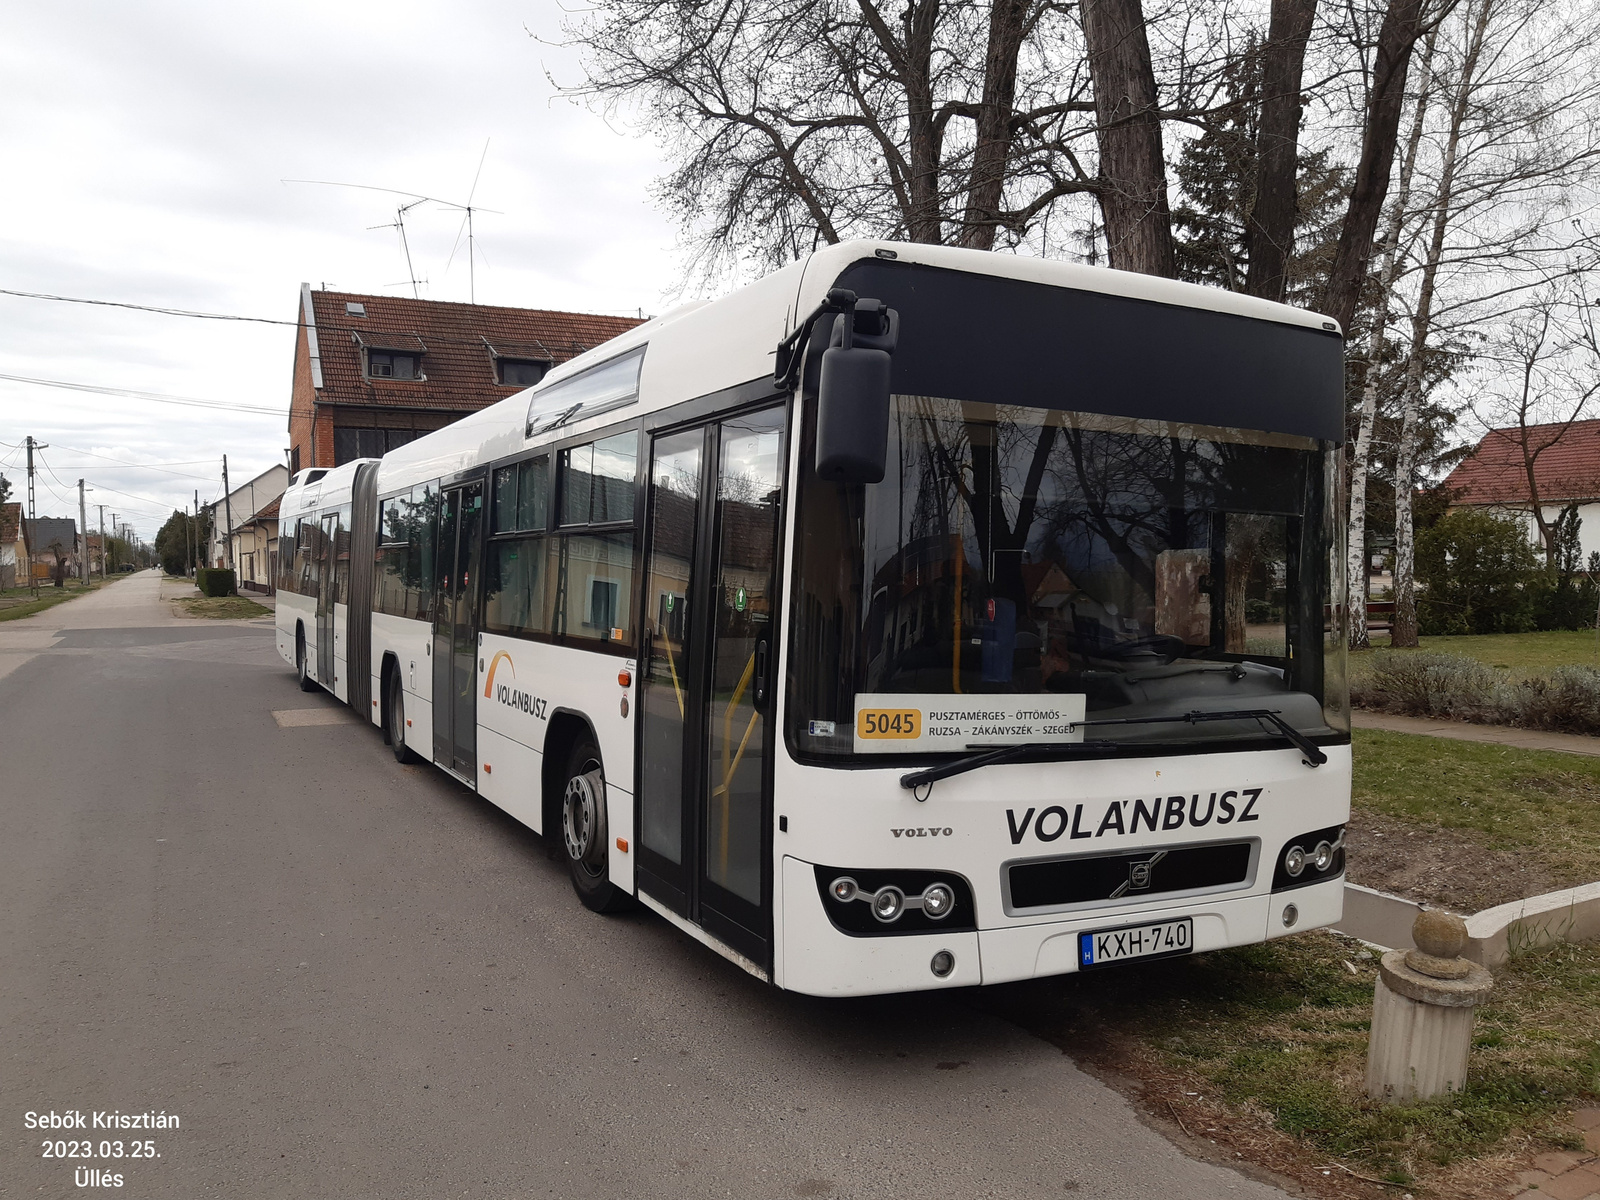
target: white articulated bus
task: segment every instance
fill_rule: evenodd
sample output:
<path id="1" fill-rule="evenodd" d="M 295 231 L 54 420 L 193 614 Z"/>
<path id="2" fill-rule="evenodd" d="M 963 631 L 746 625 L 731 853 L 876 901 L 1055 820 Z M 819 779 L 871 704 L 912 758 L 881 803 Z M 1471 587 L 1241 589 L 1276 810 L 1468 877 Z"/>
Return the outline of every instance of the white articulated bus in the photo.
<path id="1" fill-rule="evenodd" d="M 1339 919 L 1352 769 L 1345 669 L 1339 447 L 1344 435 L 1341 331 L 1330 321 L 1286 306 L 1167 280 L 1027 258 L 920 245 L 855 242 L 830 247 L 716 302 L 683 306 L 551 371 L 539 385 L 376 459 L 297 474 L 283 500 L 278 645 L 307 688 L 324 686 L 379 726 L 398 757 L 427 759 L 565 849 L 578 897 L 600 912 L 640 902 L 763 979 L 808 994 L 860 994 L 1000 982 L 1255 942 Z"/>

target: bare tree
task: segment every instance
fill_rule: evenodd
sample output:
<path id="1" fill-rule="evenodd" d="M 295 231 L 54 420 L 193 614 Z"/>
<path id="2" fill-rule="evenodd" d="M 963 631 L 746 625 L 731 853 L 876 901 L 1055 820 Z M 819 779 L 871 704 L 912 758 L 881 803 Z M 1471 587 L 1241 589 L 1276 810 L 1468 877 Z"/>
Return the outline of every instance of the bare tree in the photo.
<path id="1" fill-rule="evenodd" d="M 1402 265 L 1400 244 L 1408 208 L 1413 175 L 1426 120 L 1432 81 L 1433 36 L 1429 37 L 1424 53 L 1421 76 L 1412 107 L 1412 118 L 1396 196 L 1392 202 L 1382 247 L 1382 263 L 1379 274 L 1379 296 L 1369 339 L 1357 432 L 1350 458 L 1349 515 L 1347 566 L 1349 638 L 1352 650 L 1370 647 L 1367 613 L 1369 568 L 1366 544 L 1368 485 L 1391 308 L 1390 300 Z"/>
<path id="2" fill-rule="evenodd" d="M 1157 90 L 1141 0 L 1082 0 L 1082 20 L 1096 107 L 1101 190 L 1099 194 L 1111 267 L 1168 277 L 1176 274 Z"/>
<path id="3" fill-rule="evenodd" d="M 1487 437 L 1508 441 L 1526 487 L 1528 509 L 1548 566 L 1555 567 L 1560 549 L 1557 522 L 1546 517 L 1540 460 L 1569 437 L 1574 423 L 1585 418 L 1600 391 L 1600 350 L 1593 313 L 1581 289 L 1543 292 L 1506 325 L 1498 340 L 1498 359 L 1513 370 L 1492 381 L 1486 395 L 1473 405 L 1475 413 L 1490 431 Z M 1572 494 L 1600 491 L 1600 468 L 1582 476 L 1548 481 L 1564 494 L 1555 499 L 1570 499 Z"/>
<path id="4" fill-rule="evenodd" d="M 1267 41 L 1263 48 L 1262 91 L 1256 149 L 1256 193 L 1245 231 L 1247 270 L 1245 291 L 1280 303 L 1284 297 L 1298 214 L 1299 133 L 1302 113 L 1301 94 L 1306 48 L 1316 16 L 1317 0 L 1273 0 Z"/>
<path id="5" fill-rule="evenodd" d="M 877 0 L 725 0 L 709 7 L 662 0 L 605 0 L 568 23 L 568 36 L 584 51 L 586 81 L 566 91 L 626 114 L 662 137 L 677 166 L 659 185 L 659 194 L 685 227 L 702 268 L 711 271 L 746 253 L 762 267 L 778 266 L 820 245 L 852 236 L 881 236 L 986 249 L 1014 247 L 1065 197 L 1090 197 L 1100 189 L 1094 162 L 1095 109 L 1077 21 L 1051 0 L 916 0 L 892 7 Z"/>
<path id="6" fill-rule="evenodd" d="M 1336 256 L 1331 268 L 1323 310 L 1336 319 L 1345 331 L 1351 330 L 1370 267 L 1374 239 L 1386 199 L 1404 103 L 1407 73 L 1415 45 L 1455 0 L 1441 0 L 1443 12 L 1432 12 L 1427 0 L 1388 0 L 1377 41 L 1363 120 L 1362 146 Z"/>

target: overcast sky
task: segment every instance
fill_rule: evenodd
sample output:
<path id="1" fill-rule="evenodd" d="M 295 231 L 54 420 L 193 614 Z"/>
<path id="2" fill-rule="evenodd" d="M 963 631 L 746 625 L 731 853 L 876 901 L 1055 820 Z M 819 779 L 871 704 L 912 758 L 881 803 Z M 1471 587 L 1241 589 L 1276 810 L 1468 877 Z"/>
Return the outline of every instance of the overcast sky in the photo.
<path id="1" fill-rule="evenodd" d="M 403 257 L 392 224 L 399 197 L 353 189 L 281 183 L 296 178 L 346 181 L 465 201 L 487 139 L 490 144 L 473 203 L 503 212 L 478 215 L 477 299 L 484 303 L 598 312 L 661 312 L 678 288 L 674 232 L 649 201 L 649 183 L 664 170 L 653 145 L 554 95 L 545 70 L 567 83 L 580 77 L 572 57 L 529 36 L 560 37 L 555 0 L 477 0 L 470 4 L 336 1 L 247 5 L 151 0 L 136 3 L 8 4 L 0 58 L 0 288 L 293 321 L 300 282 L 371 293 L 408 294 Z M 91 528 L 103 502 L 149 539 L 174 507 L 218 496 L 223 453 L 235 486 L 284 458 L 294 330 L 285 327 L 189 319 L 0 295 L 0 374 L 268 408 L 268 414 L 198 408 L 0 380 L 0 472 L 23 494 L 22 438 L 43 441 L 38 515 L 76 515 L 76 480 L 88 480 Z M 407 233 L 426 299 L 468 300 L 465 245 L 447 267 L 461 215 L 426 204 L 407 215 Z"/>

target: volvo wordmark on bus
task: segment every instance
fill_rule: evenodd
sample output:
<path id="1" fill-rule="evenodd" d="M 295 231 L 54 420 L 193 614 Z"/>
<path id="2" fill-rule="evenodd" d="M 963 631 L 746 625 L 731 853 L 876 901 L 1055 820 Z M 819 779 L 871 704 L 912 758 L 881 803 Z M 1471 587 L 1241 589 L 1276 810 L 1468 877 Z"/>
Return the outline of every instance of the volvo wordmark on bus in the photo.
<path id="1" fill-rule="evenodd" d="M 1339 450 L 1343 434 L 1342 335 L 1330 320 L 1251 298 L 1139 275 L 942 247 L 858 242 L 830 247 L 714 303 L 683 306 L 551 371 L 541 384 L 376 459 L 297 474 L 283 499 L 278 645 L 307 688 L 321 685 L 369 716 L 400 758 L 428 759 L 560 846 L 584 904 L 601 912 L 638 901 L 773 984 L 815 994 L 867 993 L 998 982 L 1255 942 L 1336 921 L 1341 911 L 1351 766 L 1343 625 Z"/>

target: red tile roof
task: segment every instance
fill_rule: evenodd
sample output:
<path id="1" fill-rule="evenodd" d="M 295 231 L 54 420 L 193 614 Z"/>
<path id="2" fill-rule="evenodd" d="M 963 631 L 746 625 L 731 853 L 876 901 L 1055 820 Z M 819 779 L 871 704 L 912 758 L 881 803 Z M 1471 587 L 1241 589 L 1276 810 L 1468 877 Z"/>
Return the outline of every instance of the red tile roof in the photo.
<path id="1" fill-rule="evenodd" d="M 18 537 L 21 519 L 21 502 L 0 504 L 0 544 L 10 545 L 14 544 Z"/>
<path id="2" fill-rule="evenodd" d="M 1526 433 L 1530 450 L 1544 449 L 1536 457 L 1535 478 L 1542 503 L 1600 498 L 1600 419 L 1560 424 L 1529 426 Z M 1520 430 L 1513 428 L 1491 430 L 1467 458 L 1453 470 L 1444 483 L 1456 502 L 1465 504 L 1526 503 L 1529 497 Z"/>
<path id="3" fill-rule="evenodd" d="M 481 408 L 523 389 L 496 383 L 494 356 L 537 359 L 561 363 L 642 323 L 633 318 L 466 304 L 326 291 L 312 291 L 324 387 L 318 395 L 319 402 L 468 411 Z M 361 347 L 422 352 L 422 381 L 364 379 L 361 367 Z M 364 306 L 365 317 L 346 312 L 350 302 Z"/>

